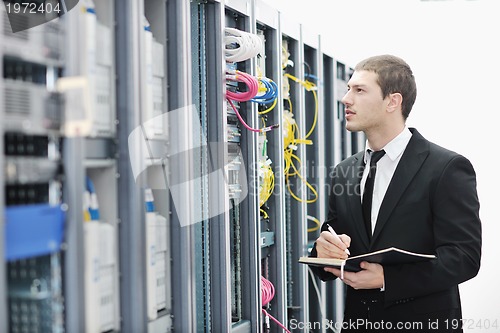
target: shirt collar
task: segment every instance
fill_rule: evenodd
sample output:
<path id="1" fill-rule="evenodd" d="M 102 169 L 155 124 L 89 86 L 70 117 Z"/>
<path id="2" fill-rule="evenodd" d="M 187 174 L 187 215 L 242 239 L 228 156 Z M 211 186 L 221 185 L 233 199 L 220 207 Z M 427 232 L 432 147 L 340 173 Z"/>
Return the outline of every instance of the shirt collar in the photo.
<path id="1" fill-rule="evenodd" d="M 412 134 L 406 125 L 402 132 L 382 148 L 385 150 L 387 156 L 394 162 L 404 151 L 411 138 Z M 366 165 L 368 158 L 368 150 L 370 149 L 368 145 L 368 141 L 366 141 L 365 148 L 364 161 Z"/>

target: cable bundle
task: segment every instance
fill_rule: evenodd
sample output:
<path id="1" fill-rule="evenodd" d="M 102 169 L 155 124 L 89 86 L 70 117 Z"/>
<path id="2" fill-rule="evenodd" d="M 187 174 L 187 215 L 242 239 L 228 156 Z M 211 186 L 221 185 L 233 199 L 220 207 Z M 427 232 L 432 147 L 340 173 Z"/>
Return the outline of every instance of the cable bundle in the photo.
<path id="1" fill-rule="evenodd" d="M 262 301 L 262 305 L 265 306 L 273 299 L 275 292 L 274 286 L 270 281 L 265 278 L 261 276 L 261 285 Z M 291 333 L 288 329 L 275 318 L 271 315 L 264 309 L 262 309 L 262 311 L 267 317 L 271 319 L 281 328 L 287 333 Z"/>
<path id="2" fill-rule="evenodd" d="M 262 104 L 268 104 L 275 101 L 278 96 L 278 87 L 276 83 L 270 79 L 266 77 L 260 77 L 259 80 L 259 93 L 250 101 Z"/>
<path id="3" fill-rule="evenodd" d="M 274 190 L 274 173 L 272 169 L 270 164 L 271 160 L 267 160 L 264 162 L 260 161 L 259 164 L 260 165 L 259 172 L 259 178 L 261 186 L 259 193 L 259 207 L 261 207 L 271 196 Z"/>
<path id="4" fill-rule="evenodd" d="M 227 98 L 235 101 L 242 102 L 249 101 L 257 95 L 259 90 L 259 83 L 257 79 L 253 76 L 247 73 L 236 70 L 234 74 L 230 73 L 226 73 L 226 80 L 231 81 L 244 83 L 247 87 L 247 91 L 243 92 L 235 92 L 227 90 L 226 94 Z"/>
<path id="5" fill-rule="evenodd" d="M 262 306 L 266 306 L 274 297 L 275 293 L 274 285 L 268 280 L 262 276 L 261 277 L 261 284 L 262 302 Z"/>
<path id="6" fill-rule="evenodd" d="M 233 62 L 245 61 L 256 56 L 262 51 L 263 47 L 262 41 L 260 37 L 256 34 L 252 34 L 233 28 L 225 28 L 225 53 L 226 61 Z"/>
<path id="7" fill-rule="evenodd" d="M 225 54 L 227 62 L 237 62 L 246 60 L 256 56 L 263 50 L 263 43 L 261 39 L 258 35 L 249 33 L 233 28 L 225 28 Z M 250 127 L 242 118 L 232 101 L 241 102 L 252 101 L 259 93 L 259 81 L 252 75 L 236 70 L 228 70 L 226 73 L 226 80 L 229 81 L 245 83 L 247 91 L 239 92 L 228 88 L 226 91 L 226 98 L 239 120 L 246 129 L 255 132 L 261 133 L 266 132 L 278 127 L 279 124 L 265 127 L 261 129 Z M 271 98 L 277 88 L 275 83 L 273 87 L 273 82 L 267 79 L 261 81 L 263 94 L 258 97 L 254 102 L 258 100 L 264 103 L 269 100 L 272 101 Z"/>
<path id="8" fill-rule="evenodd" d="M 284 76 L 298 83 L 313 94 L 315 103 L 314 118 L 311 127 L 304 138 L 297 138 L 296 135 L 300 132 L 297 124 L 293 118 L 292 103 L 289 98 L 285 99 L 289 103 L 290 112 L 285 111 L 283 116 L 284 128 L 284 150 L 285 166 L 284 170 L 287 187 L 291 196 L 296 200 L 300 202 L 311 203 L 317 201 L 318 197 L 317 191 L 314 188 L 302 175 L 300 171 L 302 163 L 300 158 L 295 153 L 298 144 L 312 144 L 312 141 L 308 139 L 312 134 L 316 126 L 318 117 L 318 101 L 316 92 L 317 88 L 316 84 L 307 80 L 303 81 L 288 73 L 285 73 Z M 292 190 L 289 178 L 295 176 L 297 176 L 306 186 L 313 195 L 314 199 L 303 199 L 296 195 Z"/>

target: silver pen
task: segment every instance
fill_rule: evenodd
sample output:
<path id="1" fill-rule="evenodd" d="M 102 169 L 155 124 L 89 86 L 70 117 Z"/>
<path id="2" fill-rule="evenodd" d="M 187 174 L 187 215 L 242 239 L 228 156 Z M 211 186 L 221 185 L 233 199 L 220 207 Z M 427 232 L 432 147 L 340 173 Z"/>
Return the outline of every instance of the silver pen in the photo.
<path id="1" fill-rule="evenodd" d="M 327 224 L 329 232 L 337 239 L 342 242 L 342 241 L 335 231 L 334 230 L 329 224 Z M 350 251 L 346 248 L 345 250 L 346 254 L 350 255 Z"/>

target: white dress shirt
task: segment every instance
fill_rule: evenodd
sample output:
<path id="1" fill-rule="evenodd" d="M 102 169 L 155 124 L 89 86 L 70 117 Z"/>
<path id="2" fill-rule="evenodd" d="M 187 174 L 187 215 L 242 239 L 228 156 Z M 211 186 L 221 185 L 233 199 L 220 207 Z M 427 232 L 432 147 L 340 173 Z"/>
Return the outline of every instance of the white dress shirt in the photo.
<path id="1" fill-rule="evenodd" d="M 386 145 L 386 146 L 382 148 L 386 153 L 379 161 L 377 164 L 377 169 L 374 181 L 373 199 L 372 204 L 371 219 L 372 235 L 373 233 L 381 205 L 384 197 L 394 173 L 403 153 L 411 138 L 412 134 L 406 126 L 402 132 Z M 361 181 L 361 201 L 363 196 L 366 181 L 369 172 L 369 168 L 365 168 Z M 373 151 L 368 145 L 366 141 L 364 158 L 365 164 L 369 166 L 371 155 L 366 151 L 369 149 Z"/>

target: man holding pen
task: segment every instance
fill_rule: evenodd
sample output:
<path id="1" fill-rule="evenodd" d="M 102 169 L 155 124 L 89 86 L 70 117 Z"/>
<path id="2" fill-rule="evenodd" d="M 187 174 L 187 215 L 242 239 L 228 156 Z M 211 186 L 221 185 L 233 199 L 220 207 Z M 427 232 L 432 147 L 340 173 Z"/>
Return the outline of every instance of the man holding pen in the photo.
<path id="1" fill-rule="evenodd" d="M 354 256 L 390 247 L 394 247 L 418 253 L 435 254 L 437 259 L 422 262 L 388 266 L 366 262 L 362 263 L 360 272 L 344 272 L 343 281 L 347 286 L 343 332 L 379 332 L 383 322 L 383 332 L 462 332 L 460 325 L 451 325 L 462 319 L 458 284 L 476 276 L 480 267 L 481 247 L 481 226 L 474 168 L 465 157 L 429 142 L 415 129 L 405 126 L 416 97 L 416 84 L 412 71 L 406 62 L 396 56 L 384 55 L 369 58 L 358 63 L 348 85 L 348 91 L 342 100 L 345 106 L 346 129 L 350 131 L 363 131 L 368 139 L 365 150 L 348 158 L 337 165 L 333 176 L 329 204 L 328 220 L 324 224 L 310 256 L 347 259 L 349 252 Z M 330 280 L 341 276 L 340 269 L 315 267 L 314 271 L 323 280 Z"/>

